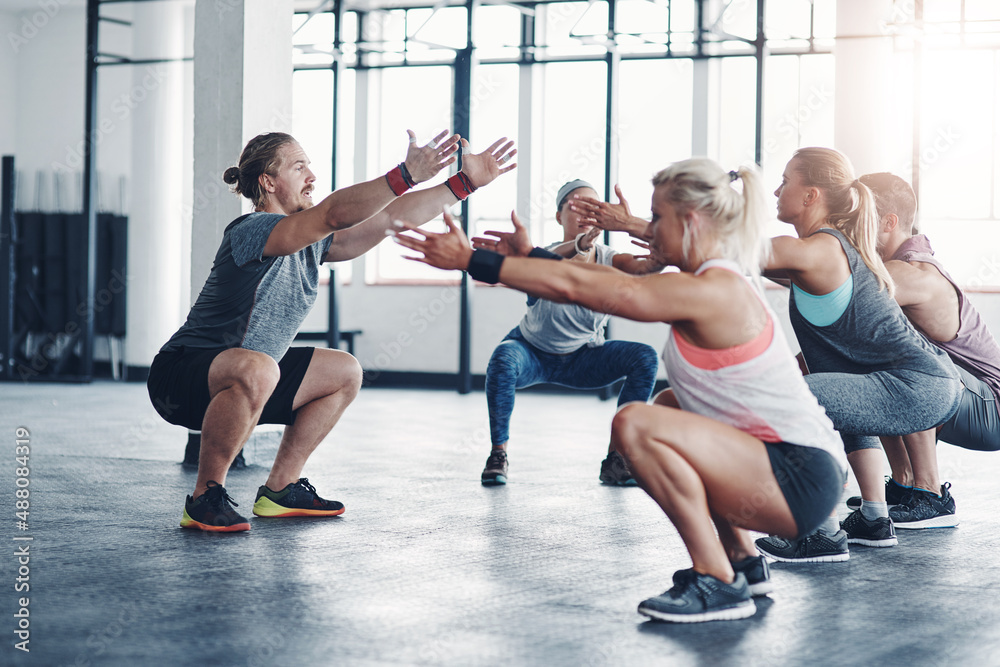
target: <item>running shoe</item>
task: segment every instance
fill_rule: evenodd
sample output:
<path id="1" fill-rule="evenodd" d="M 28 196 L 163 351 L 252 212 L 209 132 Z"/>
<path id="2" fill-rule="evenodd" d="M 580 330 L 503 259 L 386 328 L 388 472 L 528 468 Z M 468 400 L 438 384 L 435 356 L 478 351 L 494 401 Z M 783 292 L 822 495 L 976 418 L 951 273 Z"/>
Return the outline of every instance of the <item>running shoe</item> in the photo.
<path id="1" fill-rule="evenodd" d="M 756 611 L 744 573 L 737 572 L 733 584 L 726 583 L 710 575 L 697 573 L 691 568 L 673 573 L 673 587 L 661 595 L 647 599 L 638 605 L 638 613 L 655 620 L 682 623 L 690 623 L 717 620 L 735 620 L 752 616 Z"/>
<path id="2" fill-rule="evenodd" d="M 860 508 L 849 514 L 840 524 L 841 528 L 847 535 L 848 544 L 858 544 L 873 547 L 888 547 L 895 546 L 898 542 L 892 522 L 888 517 L 879 517 L 871 521 L 863 515 Z"/>
<path id="3" fill-rule="evenodd" d="M 637 486 L 637 483 L 627 462 L 618 452 L 612 450 L 602 462 L 599 478 L 602 483 L 607 485 L 626 486 Z"/>
<path id="4" fill-rule="evenodd" d="M 751 596 L 763 596 L 773 592 L 773 584 L 770 578 L 769 569 L 766 559 L 762 556 L 749 557 L 741 561 L 731 563 L 735 572 L 741 573 L 745 576 Z"/>
<path id="5" fill-rule="evenodd" d="M 959 523 L 956 511 L 956 505 L 953 497 L 949 491 L 951 484 L 946 483 L 941 486 L 941 494 L 937 495 L 923 489 L 913 488 L 907 500 L 903 503 L 894 507 L 889 510 L 890 517 L 898 529 L 914 529 L 956 527 Z"/>
<path id="6" fill-rule="evenodd" d="M 886 476 L 885 491 L 886 501 L 889 507 L 900 504 L 907 498 L 912 487 L 907 487 L 899 484 L 893 480 L 890 476 Z M 862 496 L 852 496 L 846 501 L 846 505 L 853 510 L 860 509 L 862 502 Z"/>
<path id="7" fill-rule="evenodd" d="M 213 480 L 208 482 L 206 492 L 194 499 L 191 495 L 187 496 L 180 525 L 182 527 L 211 532 L 237 532 L 250 530 L 251 526 L 247 519 L 232 509 L 238 505 L 227 493 L 224 487 Z"/>
<path id="8" fill-rule="evenodd" d="M 506 451 L 502 449 L 493 449 L 487 460 L 485 467 L 481 475 L 481 483 L 484 485 L 505 485 L 507 482 L 508 463 Z"/>
<path id="9" fill-rule="evenodd" d="M 342 514 L 345 510 L 345 506 L 339 502 L 324 499 L 318 496 L 315 488 L 309 483 L 307 478 L 301 478 L 296 482 L 288 485 L 280 491 L 273 491 L 264 485 L 259 488 L 253 510 L 254 515 L 265 517 L 328 516 L 336 516 Z"/>
<path id="10" fill-rule="evenodd" d="M 795 540 L 789 540 L 775 536 L 760 538 L 755 541 L 758 552 L 765 556 L 781 562 L 802 563 L 839 562 L 849 560 L 850 556 L 847 535 L 842 529 L 831 535 L 818 530 L 802 538 Z"/>

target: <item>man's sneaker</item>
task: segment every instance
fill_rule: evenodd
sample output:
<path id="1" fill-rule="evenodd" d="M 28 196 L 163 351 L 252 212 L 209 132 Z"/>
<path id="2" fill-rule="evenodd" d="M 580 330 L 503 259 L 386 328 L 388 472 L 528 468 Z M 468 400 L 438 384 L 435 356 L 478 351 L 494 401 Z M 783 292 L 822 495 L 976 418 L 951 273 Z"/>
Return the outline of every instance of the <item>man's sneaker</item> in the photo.
<path id="1" fill-rule="evenodd" d="M 873 547 L 888 547 L 895 546 L 898 542 L 893 526 L 893 522 L 888 517 L 879 517 L 871 521 L 863 515 L 860 508 L 849 514 L 840 524 L 841 528 L 847 535 L 848 544 L 858 544 Z"/>
<path id="2" fill-rule="evenodd" d="M 627 462 L 618 452 L 612 450 L 602 462 L 599 478 L 602 483 L 607 485 L 628 486 L 636 486 L 637 483 Z"/>
<path id="3" fill-rule="evenodd" d="M 502 449 L 493 449 L 487 460 L 486 464 L 481 476 L 481 481 L 483 485 L 505 485 L 507 481 L 508 463 L 506 451 Z"/>
<path id="4" fill-rule="evenodd" d="M 273 491 L 264 485 L 259 488 L 253 510 L 254 515 L 265 517 L 326 516 L 336 516 L 342 514 L 345 510 L 344 505 L 339 502 L 324 499 L 318 496 L 315 488 L 309 483 L 307 478 L 301 478 L 296 482 L 288 485 L 280 491 Z"/>
<path id="5" fill-rule="evenodd" d="M 781 562 L 804 563 L 837 562 L 849 560 L 850 556 L 847 535 L 842 529 L 830 536 L 818 530 L 798 540 L 788 540 L 774 536 L 759 538 L 755 542 L 758 552 L 765 556 Z"/>
<path id="6" fill-rule="evenodd" d="M 886 476 L 885 491 L 886 502 L 890 508 L 895 505 L 903 503 L 908 496 L 912 488 L 901 485 L 895 482 L 890 476 Z M 846 505 L 853 510 L 860 509 L 862 502 L 862 496 L 852 496 L 846 501 Z"/>
<path id="7" fill-rule="evenodd" d="M 756 557 L 750 557 L 738 562 L 732 562 L 731 565 L 736 573 L 741 573 L 745 576 L 751 596 L 763 596 L 773 592 L 773 584 L 770 578 L 769 569 L 766 559 L 762 556 Z"/>
<path id="8" fill-rule="evenodd" d="M 692 568 L 673 573 L 673 587 L 661 595 L 643 601 L 638 607 L 639 613 L 655 620 L 683 623 L 689 623 L 716 620 L 735 620 L 751 616 L 757 611 L 743 573 L 737 572 L 733 583 L 728 584 L 710 575 L 696 573 Z"/>
<path id="9" fill-rule="evenodd" d="M 890 517 L 898 529 L 913 529 L 955 527 L 960 523 L 956 514 L 956 505 L 954 499 L 949 491 L 951 484 L 946 483 L 941 486 L 941 495 L 939 496 L 923 489 L 913 488 L 908 499 L 903 503 L 889 510 Z"/>
<path id="10" fill-rule="evenodd" d="M 187 496 L 180 525 L 184 528 L 189 528 L 212 532 L 231 532 L 248 531 L 251 527 L 247 519 L 236 512 L 232 507 L 239 506 L 226 492 L 224 488 L 215 481 L 208 481 L 206 492 L 195 498 Z"/>

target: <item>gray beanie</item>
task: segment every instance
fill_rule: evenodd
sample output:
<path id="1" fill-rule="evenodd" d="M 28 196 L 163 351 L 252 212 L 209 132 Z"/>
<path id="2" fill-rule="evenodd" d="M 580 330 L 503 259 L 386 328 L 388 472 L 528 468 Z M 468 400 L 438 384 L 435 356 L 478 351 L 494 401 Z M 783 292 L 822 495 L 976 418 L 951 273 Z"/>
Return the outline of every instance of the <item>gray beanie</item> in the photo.
<path id="1" fill-rule="evenodd" d="M 576 179 L 565 184 L 559 189 L 556 197 L 557 205 L 557 210 L 561 210 L 563 205 L 571 193 L 576 190 L 582 188 L 589 188 L 596 191 L 596 188 L 586 181 L 581 179 Z"/>

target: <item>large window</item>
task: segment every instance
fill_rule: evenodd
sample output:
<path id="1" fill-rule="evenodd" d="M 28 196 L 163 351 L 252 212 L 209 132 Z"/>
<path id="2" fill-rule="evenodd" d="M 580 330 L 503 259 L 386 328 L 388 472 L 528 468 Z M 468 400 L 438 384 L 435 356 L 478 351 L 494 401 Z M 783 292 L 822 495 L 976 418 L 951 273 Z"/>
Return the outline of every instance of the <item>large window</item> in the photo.
<path id="1" fill-rule="evenodd" d="M 914 181 L 919 198 L 918 218 L 920 229 L 931 237 L 937 254 L 958 281 L 972 288 L 1000 289 L 1000 259 L 994 249 L 1000 246 L 1000 78 L 1000 3 L 987 0 L 925 0 L 921 17 L 915 3 L 896 1 L 890 27 L 894 36 L 896 56 L 895 96 L 899 101 L 899 140 L 906 150 L 896 173 Z"/>
<path id="2" fill-rule="evenodd" d="M 724 2 L 617 0 L 613 13 L 607 0 L 528 3 L 476 4 L 471 20 L 473 79 L 469 103 L 470 137 L 477 152 L 502 135 L 518 140 L 518 169 L 470 199 L 470 231 L 509 226 L 510 211 L 516 208 L 539 245 L 562 237 L 554 219 L 555 192 L 568 178 L 586 178 L 602 192 L 613 172 L 637 215 L 648 215 L 652 174 L 672 161 L 703 153 L 728 167 L 760 161 L 767 190 L 777 185 L 786 160 L 802 145 L 834 146 L 836 0 L 768 0 L 763 23 L 766 47 L 759 49 L 757 1 Z M 892 162 L 886 168 L 914 181 L 920 196 L 920 222 L 959 277 L 973 285 L 1000 286 L 1000 268 L 983 277 L 987 249 L 1000 242 L 1000 53 L 1000 3 L 990 0 L 896 0 L 879 33 L 892 38 L 895 55 L 891 85 L 898 109 L 884 139 Z M 332 15 L 296 15 L 296 66 L 327 68 L 338 61 L 337 186 L 382 174 L 401 158 L 408 127 L 424 138 L 451 124 L 455 61 L 465 50 L 470 23 L 464 6 L 380 7 L 376 3 L 364 12 L 344 14 L 340 49 L 335 49 Z M 364 258 L 366 279 L 371 282 L 439 281 L 443 275 L 401 258 L 398 246 L 384 244 Z M 313 162 L 330 161 L 331 123 L 329 101 L 296 115 L 296 127 L 303 124 Z M 296 105 L 333 94 L 329 69 L 296 72 Z M 618 124 L 610 129 L 618 148 L 609 155 L 606 98 L 610 79 L 617 93 Z M 757 119 L 758 57 L 764 57 L 761 118 Z M 774 222 L 773 233 L 787 233 L 787 227 Z M 631 249 L 625 238 L 613 243 Z"/>

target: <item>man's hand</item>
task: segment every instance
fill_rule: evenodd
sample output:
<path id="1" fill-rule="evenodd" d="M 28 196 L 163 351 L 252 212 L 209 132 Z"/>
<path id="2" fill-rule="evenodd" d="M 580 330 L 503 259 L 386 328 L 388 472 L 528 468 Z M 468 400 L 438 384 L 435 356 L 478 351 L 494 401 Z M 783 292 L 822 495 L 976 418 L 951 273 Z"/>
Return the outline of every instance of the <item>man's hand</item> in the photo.
<path id="1" fill-rule="evenodd" d="M 528 232 L 519 219 L 516 213 L 512 211 L 511 216 L 514 228 L 514 232 L 507 232 L 488 230 L 485 234 L 496 238 L 476 237 L 472 238 L 472 248 L 477 249 L 485 249 L 500 253 L 506 256 L 519 257 L 527 256 L 533 248 Z"/>
<path id="2" fill-rule="evenodd" d="M 439 171 L 455 162 L 458 157 L 454 154 L 458 149 L 460 138 L 457 134 L 447 137 L 448 131 L 444 130 L 425 146 L 418 146 L 415 133 L 408 129 L 409 143 L 405 163 L 406 168 L 414 182 L 419 183 L 426 181 L 434 177 Z"/>
<path id="3" fill-rule="evenodd" d="M 390 230 L 395 242 L 407 248 L 422 253 L 422 257 L 404 256 L 405 259 L 421 262 L 444 270 L 466 270 L 473 252 L 468 239 L 461 228 L 457 226 L 449 213 L 444 211 L 444 220 L 448 228 L 445 233 L 433 233 L 406 222 L 396 221 L 396 231 Z M 402 234 L 403 231 L 412 232 L 413 235 Z"/>
<path id="4" fill-rule="evenodd" d="M 570 209 L 584 217 L 583 223 L 592 225 L 603 230 L 612 231 L 624 231 L 636 236 L 640 236 L 647 223 L 643 220 L 632 215 L 627 201 L 623 196 L 619 185 L 615 185 L 615 192 L 618 198 L 618 204 L 603 202 L 593 198 L 579 195 L 573 195 L 570 200 Z"/>
<path id="5" fill-rule="evenodd" d="M 476 188 L 489 184 L 500 175 L 512 170 L 517 166 L 516 162 L 508 164 L 517 152 L 513 147 L 514 143 L 503 137 L 495 142 L 483 152 L 476 154 L 470 152 L 470 143 L 465 139 L 461 139 L 462 155 L 462 171 L 470 180 Z"/>

